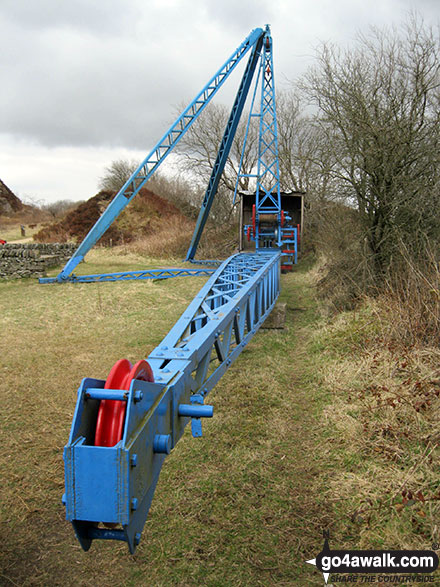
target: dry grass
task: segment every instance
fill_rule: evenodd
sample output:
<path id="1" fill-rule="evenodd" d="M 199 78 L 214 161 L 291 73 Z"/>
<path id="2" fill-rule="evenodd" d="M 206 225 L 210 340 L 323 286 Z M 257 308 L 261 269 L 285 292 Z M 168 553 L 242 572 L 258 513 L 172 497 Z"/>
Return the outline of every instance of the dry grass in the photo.
<path id="1" fill-rule="evenodd" d="M 133 242 L 128 244 L 126 250 L 150 257 L 162 257 L 166 251 L 167 257 L 174 259 L 181 259 L 185 257 L 193 234 L 195 221 L 182 217 L 171 217 L 167 222 L 162 224 L 156 231 Z M 196 257 L 200 259 L 219 259 L 227 257 L 236 250 L 237 232 L 238 228 L 234 225 L 217 228 L 208 224 L 205 230 L 197 251 Z"/>
<path id="2" fill-rule="evenodd" d="M 431 249 L 427 247 L 423 259 L 416 262 L 412 260 L 406 250 L 403 250 L 401 266 L 397 267 L 387 280 L 386 287 L 379 299 L 379 305 L 385 318 L 384 323 L 387 337 L 404 343 L 409 346 L 418 344 L 439 346 L 440 340 L 440 267 L 435 254 Z"/>
<path id="3" fill-rule="evenodd" d="M 186 254 L 188 247 L 194 228 L 194 221 L 188 219 L 180 216 L 173 216 L 151 233 L 140 238 L 127 245 L 127 250 L 144 256 L 157 258 L 162 257 L 166 254 L 168 258 L 183 258 Z"/>
<path id="4" fill-rule="evenodd" d="M 16 221 L 11 223 L 0 223 L 0 238 L 10 242 L 20 241 L 24 238 L 28 238 L 32 237 L 34 234 L 40 230 L 42 225 L 38 224 L 32 228 L 29 227 L 29 225 L 25 224 L 25 228 L 26 236 L 24 237 L 21 234 L 20 225 L 24 223 L 17 223 Z"/>
<path id="5" fill-rule="evenodd" d="M 343 516 L 350 527 L 360 535 L 359 547 L 426 548 L 440 541 L 440 467 L 440 352 L 437 348 L 418 346 L 407 347 L 394 337 L 396 325 L 391 307 L 384 307 L 382 300 L 370 300 L 357 312 L 341 314 L 316 335 L 315 350 L 326 355 L 328 360 L 321 365 L 323 382 L 330 395 L 330 403 L 322 414 L 328 440 L 328 452 L 334 463 L 333 473 L 329 479 L 326 499 L 337 504 L 336 508 Z"/>

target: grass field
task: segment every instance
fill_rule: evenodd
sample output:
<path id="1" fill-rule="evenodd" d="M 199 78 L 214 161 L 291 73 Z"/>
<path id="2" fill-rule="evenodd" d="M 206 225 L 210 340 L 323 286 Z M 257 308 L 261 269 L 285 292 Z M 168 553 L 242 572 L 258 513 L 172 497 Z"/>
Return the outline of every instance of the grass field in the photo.
<path id="1" fill-rule="evenodd" d="M 31 242 L 33 242 L 31 237 L 37 232 L 41 229 L 41 224 L 37 224 L 34 228 L 29 228 L 29 226 L 25 225 L 25 237 L 22 236 L 20 228 L 20 224 L 12 224 L 8 225 L 0 226 L 0 238 L 7 241 L 9 243 L 20 241 L 27 239 Z"/>
<path id="2" fill-rule="evenodd" d="M 285 330 L 261 330 L 208 397 L 216 412 L 213 420 L 205 423 L 203 439 L 192 439 L 189 429 L 166 461 L 136 556 L 129 556 L 126 544 L 95 542 L 88 553 L 82 552 L 65 517 L 61 501 L 64 488 L 62 450 L 68 436 L 79 383 L 84 376 L 105 378 L 114 362 L 124 356 L 133 362 L 148 355 L 163 337 L 204 282 L 206 278 L 181 278 L 159 281 L 72 285 L 39 285 L 33 280 L 0 282 L 2 378 L 0 384 L 2 406 L 0 436 L 1 559 L 0 584 L 11 585 L 186 586 L 323 585 L 322 575 L 304 562 L 322 550 L 322 530 L 331 528 L 333 548 L 386 545 L 399 548 L 403 542 L 429 549 L 438 510 L 436 501 L 417 502 L 417 510 L 407 507 L 376 510 L 369 516 L 360 512 L 375 491 L 362 482 L 374 468 L 391 466 L 384 455 L 367 443 L 368 459 L 364 458 L 365 445 L 352 443 L 358 432 L 355 425 L 342 419 L 349 394 L 348 368 L 342 359 L 359 361 L 361 336 L 375 328 L 370 316 L 347 316 L 338 322 L 322 318 L 315 298 L 312 273 L 305 262 L 292 274 L 283 276 L 281 299 L 288 304 Z M 103 249 L 94 251 L 80 273 L 170 265 L 161 259 L 146 261 L 134 255 L 114 255 Z M 430 462 L 429 491 L 435 496 L 435 460 Z M 413 462 L 407 462 L 403 477 L 412 472 Z M 363 383 L 358 372 L 355 386 L 361 391 Z M 438 447 L 433 439 L 429 447 L 433 456 Z M 338 412 L 343 424 L 334 423 Z"/>

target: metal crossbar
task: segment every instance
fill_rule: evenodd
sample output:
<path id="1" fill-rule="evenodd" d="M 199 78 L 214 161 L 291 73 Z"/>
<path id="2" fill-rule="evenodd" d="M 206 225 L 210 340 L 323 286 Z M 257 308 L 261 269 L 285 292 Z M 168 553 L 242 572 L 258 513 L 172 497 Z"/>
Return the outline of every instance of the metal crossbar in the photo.
<path id="1" fill-rule="evenodd" d="M 129 271 L 103 274 L 77 275 L 72 274 L 69 281 L 76 283 L 110 282 L 115 281 L 142 280 L 149 279 L 166 279 L 175 277 L 192 276 L 203 276 L 212 275 L 216 269 L 210 269 L 200 268 L 198 269 L 167 269 L 147 270 Z M 38 279 L 40 283 L 58 283 L 57 277 L 47 277 Z"/>

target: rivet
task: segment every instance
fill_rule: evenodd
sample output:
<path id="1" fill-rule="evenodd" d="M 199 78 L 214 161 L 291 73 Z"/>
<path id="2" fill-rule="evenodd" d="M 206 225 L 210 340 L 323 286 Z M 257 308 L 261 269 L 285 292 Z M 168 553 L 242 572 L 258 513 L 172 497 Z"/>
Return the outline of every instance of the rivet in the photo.
<path id="1" fill-rule="evenodd" d="M 132 498 L 131 503 L 131 509 L 134 511 L 136 511 L 138 507 L 138 502 L 137 498 Z"/>

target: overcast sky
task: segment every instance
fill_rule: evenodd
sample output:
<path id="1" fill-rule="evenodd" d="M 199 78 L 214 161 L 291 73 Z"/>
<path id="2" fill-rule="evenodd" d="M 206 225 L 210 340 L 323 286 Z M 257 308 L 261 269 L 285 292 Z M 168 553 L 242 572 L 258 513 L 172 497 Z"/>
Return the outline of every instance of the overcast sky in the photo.
<path id="1" fill-rule="evenodd" d="M 375 3 L 360 0 L 0 0 L 0 177 L 19 197 L 50 201 L 61 199 L 86 199 L 96 193 L 98 180 L 106 165 L 119 158 L 143 159 L 174 120 L 177 104 L 189 102 L 253 28 L 270 23 L 274 42 L 275 76 L 278 87 L 285 86 L 300 75 L 313 60 L 314 49 L 322 41 L 332 41 L 346 45 L 352 43 L 357 31 L 367 29 L 369 25 L 386 26 L 403 21 L 411 9 L 416 9 L 428 24 L 437 25 L 440 17 L 440 0 L 381 0 Z M 239 72 L 218 95 L 218 101 L 231 104 L 237 88 Z"/>

